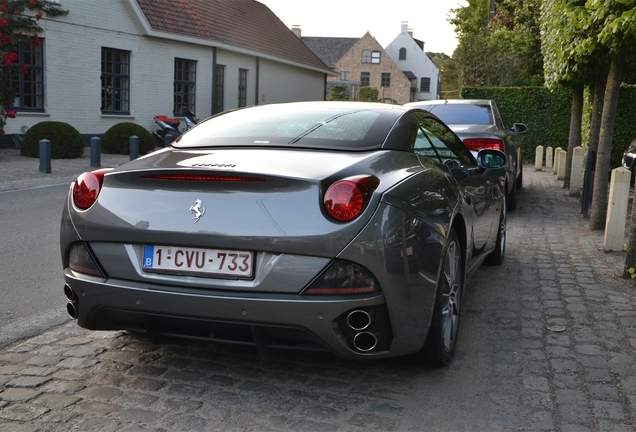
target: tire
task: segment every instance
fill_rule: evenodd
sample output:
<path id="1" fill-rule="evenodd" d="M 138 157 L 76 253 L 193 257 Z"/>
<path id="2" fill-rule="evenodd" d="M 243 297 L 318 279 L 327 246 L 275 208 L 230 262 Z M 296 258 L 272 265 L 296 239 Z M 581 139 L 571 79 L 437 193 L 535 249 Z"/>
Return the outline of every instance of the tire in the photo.
<path id="1" fill-rule="evenodd" d="M 516 209 L 517 205 L 516 191 L 516 187 L 514 184 L 507 196 L 507 210 L 509 211 L 513 211 Z M 507 184 L 506 187 L 507 189 Z"/>
<path id="2" fill-rule="evenodd" d="M 458 332 L 461 302 L 464 290 L 464 270 L 460 242 L 456 233 L 453 229 L 448 238 L 447 244 L 444 250 L 442 268 L 439 276 L 432 320 L 427 339 L 423 348 L 415 355 L 418 363 L 436 367 L 448 366 L 452 359 L 455 349 Z"/>
<path id="3" fill-rule="evenodd" d="M 506 233 L 507 215 L 507 210 L 505 196 L 501 206 L 502 210 L 500 216 L 498 228 L 496 241 L 496 245 L 494 251 L 488 255 L 483 264 L 490 265 L 501 265 L 503 262 L 505 254 Z"/>

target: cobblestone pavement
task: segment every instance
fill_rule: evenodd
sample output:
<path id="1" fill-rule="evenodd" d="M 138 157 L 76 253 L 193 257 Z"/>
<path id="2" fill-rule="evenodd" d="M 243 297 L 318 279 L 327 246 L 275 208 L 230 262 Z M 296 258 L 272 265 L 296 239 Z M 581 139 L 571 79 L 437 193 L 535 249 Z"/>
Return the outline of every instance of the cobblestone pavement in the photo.
<path id="1" fill-rule="evenodd" d="M 90 149 L 86 148 L 83 157 L 75 159 L 51 159 L 51 173 L 46 174 L 39 171 L 39 158 L 22 157 L 18 149 L 0 149 L 0 191 L 4 191 L 58 184 L 69 184 L 81 173 L 98 169 L 90 166 Z M 102 154 L 100 158 L 101 167 L 116 167 L 130 160 L 130 156 L 122 155 Z"/>
<path id="2" fill-rule="evenodd" d="M 506 260 L 502 266 L 481 268 L 467 286 L 456 358 L 448 369 L 417 368 L 406 359 L 359 362 L 344 361 L 328 354 L 285 352 L 268 359 L 259 357 L 249 348 L 194 342 L 158 346 L 125 332 L 99 332 L 83 330 L 71 321 L 35 337 L 13 343 L 0 350 L 0 432 L 45 431 L 346 431 L 636 431 L 636 304 L 634 283 L 620 278 L 626 253 L 604 253 L 602 233 L 589 231 L 587 221 L 578 216 L 578 200 L 568 197 L 550 172 L 535 172 L 530 164 L 524 167 L 524 184 L 517 211 L 509 213 Z M 0 191 L 5 185 L 6 154 L 0 151 Z M 59 180 L 37 176 L 36 183 Z M 31 180 L 14 180 L 19 187 Z"/>

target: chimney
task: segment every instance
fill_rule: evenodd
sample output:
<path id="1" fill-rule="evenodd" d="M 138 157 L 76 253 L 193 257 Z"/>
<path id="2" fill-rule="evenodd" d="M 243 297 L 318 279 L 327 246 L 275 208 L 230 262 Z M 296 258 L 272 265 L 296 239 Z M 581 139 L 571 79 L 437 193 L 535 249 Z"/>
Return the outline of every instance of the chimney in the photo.
<path id="1" fill-rule="evenodd" d="M 291 31 L 299 38 L 301 38 L 301 29 L 300 25 L 293 25 Z"/>
<path id="2" fill-rule="evenodd" d="M 408 22 L 406 21 L 402 21 L 401 26 L 401 33 L 408 33 Z"/>

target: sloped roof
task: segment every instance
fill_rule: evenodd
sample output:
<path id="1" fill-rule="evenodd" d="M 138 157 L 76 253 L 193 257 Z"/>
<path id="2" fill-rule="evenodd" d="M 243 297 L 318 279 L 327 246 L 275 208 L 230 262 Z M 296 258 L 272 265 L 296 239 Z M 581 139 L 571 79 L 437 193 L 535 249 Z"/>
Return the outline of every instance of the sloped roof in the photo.
<path id="1" fill-rule="evenodd" d="M 287 59 L 314 67 L 325 69 L 325 64 L 304 44 L 297 37 L 268 7 L 254 0 L 136 0 L 150 27 L 154 30 L 221 42 Z"/>
<path id="2" fill-rule="evenodd" d="M 331 69 L 334 69 L 336 62 L 346 54 L 360 38 L 327 37 L 301 37 L 302 42 Z"/>

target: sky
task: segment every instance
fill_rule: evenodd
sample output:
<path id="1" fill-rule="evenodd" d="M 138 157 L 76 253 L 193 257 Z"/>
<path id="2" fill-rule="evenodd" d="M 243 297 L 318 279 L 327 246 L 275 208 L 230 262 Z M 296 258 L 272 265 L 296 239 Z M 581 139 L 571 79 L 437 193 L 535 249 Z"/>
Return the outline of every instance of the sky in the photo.
<path id="1" fill-rule="evenodd" d="M 280 20 L 290 28 L 294 25 L 299 25 L 303 36 L 344 37 L 362 37 L 368 30 L 384 48 L 400 34 L 402 22 L 406 22 L 415 39 L 424 41 L 426 52 L 443 52 L 451 56 L 457 44 L 453 26 L 446 21 L 451 9 L 467 5 L 465 0 L 391 0 L 387 2 L 381 2 L 345 0 L 257 0 L 275 13 Z"/>

